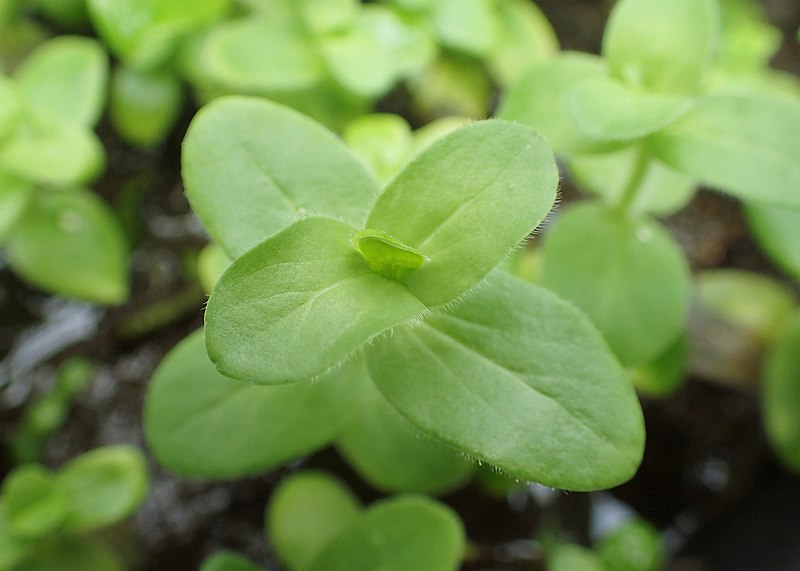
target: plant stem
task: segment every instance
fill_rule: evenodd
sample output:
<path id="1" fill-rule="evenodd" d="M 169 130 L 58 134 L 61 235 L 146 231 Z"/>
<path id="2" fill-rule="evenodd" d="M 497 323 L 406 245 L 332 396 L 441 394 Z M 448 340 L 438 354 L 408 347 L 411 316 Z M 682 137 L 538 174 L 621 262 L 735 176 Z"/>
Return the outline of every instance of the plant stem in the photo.
<path id="1" fill-rule="evenodd" d="M 647 154 L 644 149 L 643 145 L 640 144 L 636 152 L 636 157 L 633 169 L 617 205 L 617 210 L 621 213 L 627 214 L 631 209 L 642 182 L 647 172 L 649 166 L 649 162 Z"/>

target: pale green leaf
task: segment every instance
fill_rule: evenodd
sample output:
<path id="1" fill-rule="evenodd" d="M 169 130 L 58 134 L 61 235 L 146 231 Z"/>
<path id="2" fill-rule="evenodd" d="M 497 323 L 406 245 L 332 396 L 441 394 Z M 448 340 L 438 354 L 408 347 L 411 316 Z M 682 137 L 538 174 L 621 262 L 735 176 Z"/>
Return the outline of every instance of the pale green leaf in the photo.
<path id="1" fill-rule="evenodd" d="M 797 413 L 800 408 L 800 313 L 794 312 L 791 321 L 770 349 L 765 360 L 762 381 L 763 385 L 761 402 L 768 436 L 775 451 L 785 464 L 796 471 L 800 471 L 800 417 Z"/>
<path id="2" fill-rule="evenodd" d="M 413 154 L 417 154 L 430 145 L 438 139 L 450 133 L 460 127 L 467 125 L 472 120 L 467 117 L 461 116 L 447 116 L 435 120 L 413 131 L 413 138 L 412 142 Z"/>
<path id="3" fill-rule="evenodd" d="M 746 199 L 768 203 L 800 206 L 800 135 L 800 104 L 761 95 L 745 94 L 709 96 L 698 99 L 693 109 L 676 123 L 654 135 L 650 142 L 650 150 L 659 158 L 677 170 L 687 173 L 708 185 Z"/>
<path id="4" fill-rule="evenodd" d="M 497 116 L 503 119 L 518 121 L 534 128 L 546 138 L 556 153 L 590 152 L 603 151 L 615 146 L 609 143 L 600 143 L 589 138 L 579 130 L 571 117 L 568 107 L 568 96 L 577 85 L 592 77 L 604 77 L 606 72 L 603 62 L 599 57 L 587 54 L 566 52 L 557 56 L 551 61 L 531 68 L 507 90 L 498 109 Z"/>
<path id="5" fill-rule="evenodd" d="M 691 94 L 697 91 L 717 46 L 719 31 L 718 5 L 715 0 L 620 0 L 614 7 L 608 21 L 603 40 L 603 54 L 608 62 L 611 73 L 619 79 L 636 87 L 670 93 Z"/>
<path id="6" fill-rule="evenodd" d="M 745 213 L 749 227 L 759 244 L 772 260 L 795 279 L 800 280 L 800 248 L 797 247 L 800 242 L 800 208 L 791 208 L 765 205 L 755 202 L 747 202 L 745 206 Z"/>
<path id="7" fill-rule="evenodd" d="M 203 41 L 200 54 L 200 64 L 203 75 L 235 92 L 257 94 L 278 91 L 294 91 L 311 87 L 321 81 L 325 72 L 322 60 L 312 39 L 304 29 L 297 15 L 288 10 L 282 10 L 267 17 L 236 20 L 216 26 Z"/>
<path id="8" fill-rule="evenodd" d="M 603 564 L 605 571 L 662 571 L 666 560 L 665 548 L 657 529 L 643 520 L 635 519 L 623 524 L 601 539 L 596 546 L 596 550 Z"/>
<path id="9" fill-rule="evenodd" d="M 61 526 L 68 512 L 68 500 L 56 484 L 53 474 L 48 470 L 36 464 L 28 464 L 15 469 L 4 479 L 0 498 L 10 532 L 18 539 L 36 539 L 53 532 Z"/>
<path id="10" fill-rule="evenodd" d="M 558 181 L 558 172 L 552 155 L 546 143 L 537 133 L 522 125 L 499 121 L 483 121 L 457 130 L 431 144 L 395 178 L 377 200 L 368 218 L 366 227 L 383 230 L 426 256 L 429 261 L 401 279 L 408 290 L 430 307 L 448 303 L 477 284 L 522 240 L 541 222 L 553 205 Z"/>
<path id="11" fill-rule="evenodd" d="M 317 35 L 340 32 L 345 30 L 352 25 L 359 15 L 360 7 L 358 0 L 303 0 L 299 2 L 302 15 L 307 26 Z"/>
<path id="12" fill-rule="evenodd" d="M 2 243 L 10 233 L 23 214 L 33 196 L 35 190 L 32 184 L 13 176 L 0 172 L 0 243 Z"/>
<path id="13" fill-rule="evenodd" d="M 291 476 L 280 484 L 273 494 L 266 512 L 266 533 L 281 560 L 292 570 L 303 569 L 324 546 L 356 520 L 361 510 L 360 502 L 350 490 L 337 479 L 323 472 L 308 471 Z"/>
<path id="14" fill-rule="evenodd" d="M 493 465 L 512 476 L 570 490 L 589 490 L 614 486 L 632 477 L 642 456 L 644 437 L 642 415 L 631 383 L 595 328 L 583 314 L 550 292 L 500 272 L 450 313 L 437 313 L 417 327 L 397 328 L 389 338 L 375 342 L 367 351 L 368 366 L 374 382 L 388 401 L 420 430 Z"/>
<path id="15" fill-rule="evenodd" d="M 234 259 L 305 214 L 316 213 L 341 218 L 355 226 L 362 224 L 370 201 L 379 189 L 378 184 L 364 167 L 332 133 L 293 110 L 261 99 L 232 97 L 218 100 L 204 108 L 193 120 L 183 144 L 183 175 L 190 203 L 214 241 Z"/>
<path id="16" fill-rule="evenodd" d="M 222 276 L 210 298 L 206 312 L 206 338 L 208 353 L 220 372 L 233 378 L 260 384 L 282 383 L 308 379 L 341 362 L 374 336 L 395 326 L 410 321 L 425 311 L 425 306 L 401 284 L 373 273 L 350 242 L 354 229 L 333 219 L 311 217 L 302 219 L 238 258 Z"/>
<path id="17" fill-rule="evenodd" d="M 174 74 L 159 72 L 142 72 L 122 66 L 116 69 L 113 75 L 110 102 L 110 116 L 115 129 L 125 141 L 134 145 L 146 147 L 161 142 L 168 135 L 179 115 L 183 101 L 183 93 L 180 81 Z"/>
<path id="18" fill-rule="evenodd" d="M 409 78 L 409 86 L 414 107 L 418 115 L 431 118 L 452 115 L 460 115 L 478 119 L 486 118 L 489 114 L 493 87 L 480 61 L 471 57 L 449 52 L 440 52 L 433 62 L 422 71 Z"/>
<path id="19" fill-rule="evenodd" d="M 584 203 L 564 210 L 549 229 L 543 249 L 543 285 L 575 304 L 587 314 L 604 335 L 617 356 L 624 365 L 638 365 L 653 359 L 667 347 L 683 329 L 689 301 L 689 276 L 687 263 L 678 245 L 659 224 L 646 218 L 636 218 L 590 203 Z"/>
<path id="20" fill-rule="evenodd" d="M 554 547 L 548 555 L 548 571 L 606 571 L 605 567 L 601 563 L 597 555 L 588 549 L 577 545 L 569 544 L 561 544 Z"/>
<path id="21" fill-rule="evenodd" d="M 487 55 L 494 44 L 496 36 L 500 34 L 498 17 L 494 9 L 492 0 L 440 0 L 436 5 L 433 15 L 433 21 L 436 32 L 442 45 L 454 50 L 478 57 Z"/>
<path id="22" fill-rule="evenodd" d="M 392 66 L 395 78 L 404 78 L 409 77 L 420 72 L 434 60 L 438 49 L 436 44 L 423 27 L 418 25 L 412 20 L 405 20 L 388 7 L 378 4 L 363 4 L 361 8 L 360 25 L 368 29 L 383 47 L 387 55 L 385 64 Z"/>
<path id="23" fill-rule="evenodd" d="M 148 472 L 144 457 L 137 448 L 127 445 L 114 445 L 99 448 L 83 454 L 61 468 L 56 477 L 57 488 L 69 499 L 69 512 L 64 524 L 64 529 L 70 531 L 84 531 L 110 525 L 132 514 L 146 497 L 148 485 Z"/>
<path id="24" fill-rule="evenodd" d="M 254 564 L 250 560 L 243 556 L 231 551 L 219 551 L 204 561 L 199 571 L 261 571 L 262 568 Z"/>
<path id="25" fill-rule="evenodd" d="M 581 189 L 598 195 L 611 206 L 620 204 L 628 185 L 635 173 L 642 151 L 637 145 L 610 153 L 583 155 L 572 155 L 567 162 L 570 174 Z M 644 158 L 647 162 L 644 173 L 633 198 L 628 207 L 632 212 L 649 213 L 657 215 L 667 215 L 679 211 L 689 203 L 695 194 L 697 185 L 691 178 L 670 168 L 658 161 Z"/>
<path id="26" fill-rule="evenodd" d="M 371 383 L 366 383 L 359 411 L 346 426 L 337 440 L 336 446 L 339 451 L 364 479 L 374 487 L 389 492 L 443 493 L 464 484 L 473 472 L 473 466 L 466 458 L 455 450 L 433 440 L 416 430 L 391 407 Z"/>
<path id="27" fill-rule="evenodd" d="M 43 44 L 29 56 L 16 71 L 15 77 L 19 92 L 26 105 L 37 113 L 91 128 L 97 122 L 104 108 L 107 86 L 108 58 L 99 43 L 91 39 L 74 36 L 61 36 Z"/>
<path id="28" fill-rule="evenodd" d="M 0 72 L 0 144 L 11 130 L 19 114 L 21 106 L 20 98 L 15 85 Z"/>
<path id="29" fill-rule="evenodd" d="M 203 248 L 199 253 L 197 259 L 197 276 L 204 290 L 210 294 L 218 280 L 232 261 L 219 247 L 212 243 L 210 243 Z"/>
<path id="30" fill-rule="evenodd" d="M 424 497 L 405 497 L 401 496 L 377 503 L 355 520 L 321 549 L 309 564 L 302 567 L 300 571 L 407 571 L 456 571 L 459 567 L 464 548 L 464 533 L 462 525 L 455 513 L 445 506 Z"/>
<path id="31" fill-rule="evenodd" d="M 145 401 L 144 416 L 144 431 L 149 446 L 160 463 L 170 470 L 181 475 L 211 478 L 227 478 L 259 473 L 319 449 L 333 440 L 354 411 L 360 382 L 365 376 L 364 365 L 355 359 L 317 381 L 270 387 L 254 386 L 229 379 L 219 374 L 206 355 L 202 330 L 198 330 L 173 349 L 155 372 Z"/>
<path id="32" fill-rule="evenodd" d="M 669 396 L 682 386 L 687 379 L 688 341 L 688 335 L 685 333 L 680 335 L 659 355 L 649 362 L 630 369 L 630 374 L 636 389 L 647 396 L 659 398 Z"/>
<path id="33" fill-rule="evenodd" d="M 626 141 L 642 137 L 669 125 L 690 109 L 691 103 L 689 99 L 676 95 L 653 93 L 630 87 L 614 79 L 603 77 L 594 77 L 580 83 L 568 93 L 568 109 L 573 120 L 580 131 L 590 138 L 602 141 Z"/>
<path id="34" fill-rule="evenodd" d="M 9 238 L 7 245 L 8 258 L 14 271 L 33 284 L 50 292 L 105 304 L 119 304 L 128 297 L 127 272 L 128 246 L 121 227 L 114 214 L 105 203 L 88 190 L 74 189 L 70 191 L 55 191 L 37 194 Z"/>
<path id="35" fill-rule="evenodd" d="M 372 114 L 362 116 L 347 125 L 342 134 L 342 138 L 358 157 L 362 159 L 379 180 L 385 182 L 391 179 L 404 165 L 411 153 L 412 141 L 411 129 L 408 123 L 400 115 L 386 114 Z"/>

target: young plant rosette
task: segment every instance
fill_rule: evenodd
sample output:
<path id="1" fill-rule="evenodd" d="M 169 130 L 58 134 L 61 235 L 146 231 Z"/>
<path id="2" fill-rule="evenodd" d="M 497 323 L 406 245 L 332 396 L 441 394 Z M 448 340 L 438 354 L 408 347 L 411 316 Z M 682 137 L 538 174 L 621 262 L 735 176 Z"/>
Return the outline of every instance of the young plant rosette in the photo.
<path id="1" fill-rule="evenodd" d="M 285 385 L 318 386 L 356 375 L 372 385 L 414 428 L 476 459 L 486 461 L 513 476 L 564 489 L 587 490 L 614 486 L 632 477 L 641 459 L 644 437 L 641 412 L 631 384 L 597 331 L 583 314 L 548 291 L 494 269 L 543 220 L 555 202 L 559 172 L 545 140 L 527 126 L 501 121 L 479 121 L 456 130 L 429 145 L 382 189 L 369 172 L 332 133 L 294 111 L 264 100 L 229 96 L 207 106 L 194 119 L 183 146 L 184 176 L 189 200 L 214 241 L 234 260 L 213 289 L 204 318 L 207 354 L 222 375 L 272 391 L 286 390 Z M 181 412 L 180 394 L 164 389 L 151 397 L 144 421 L 158 457 L 170 465 L 167 418 Z M 248 414 L 233 417 L 215 418 L 229 432 L 218 436 L 222 448 L 235 421 L 256 440 L 263 426 L 287 420 Z M 306 429 L 300 422 L 291 432 L 294 439 Z M 211 396 L 201 409 L 216 406 Z"/>

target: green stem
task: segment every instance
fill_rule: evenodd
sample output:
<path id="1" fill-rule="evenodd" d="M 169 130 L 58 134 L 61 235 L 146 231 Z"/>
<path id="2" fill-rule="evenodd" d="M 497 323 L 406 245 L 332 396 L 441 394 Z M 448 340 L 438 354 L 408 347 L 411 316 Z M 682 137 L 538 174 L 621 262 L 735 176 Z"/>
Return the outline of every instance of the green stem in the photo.
<path id="1" fill-rule="evenodd" d="M 640 189 L 643 180 L 648 170 L 649 164 L 649 158 L 642 145 L 640 145 L 637 152 L 633 170 L 617 205 L 617 210 L 621 213 L 627 214 L 630 210 Z"/>

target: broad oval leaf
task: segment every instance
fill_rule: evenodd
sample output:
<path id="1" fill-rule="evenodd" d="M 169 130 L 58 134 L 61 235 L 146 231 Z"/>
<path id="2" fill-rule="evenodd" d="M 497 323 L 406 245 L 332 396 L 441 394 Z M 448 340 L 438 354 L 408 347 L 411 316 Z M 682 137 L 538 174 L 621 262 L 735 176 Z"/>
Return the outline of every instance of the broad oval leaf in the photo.
<path id="1" fill-rule="evenodd" d="M 238 97 L 218 99 L 200 111 L 191 124 L 183 145 L 183 174 L 189 200 L 214 241 L 234 259 L 305 214 L 311 212 L 343 219 L 355 226 L 362 225 L 370 201 L 380 188 L 365 168 L 335 136 L 320 125 L 288 108 L 262 99 Z"/>
<path id="2" fill-rule="evenodd" d="M 517 121 L 532 127 L 544 135 L 556 153 L 561 154 L 604 151 L 619 145 L 615 143 L 602 143 L 591 139 L 579 130 L 571 117 L 568 106 L 568 96 L 575 87 L 589 78 L 605 76 L 606 72 L 603 60 L 596 56 L 582 53 L 564 52 L 548 62 L 531 68 L 507 90 L 497 112 L 497 116 L 502 119 Z"/>
<path id="3" fill-rule="evenodd" d="M 689 274 L 686 261 L 680 249 L 666 231 L 656 222 L 629 216 L 589 202 L 566 209 L 549 228 L 543 248 L 543 285 L 575 304 L 587 314 L 604 335 L 617 356 L 624 365 L 638 365 L 653 359 L 671 343 L 683 328 L 689 302 Z"/>
<path id="4" fill-rule="evenodd" d="M 408 322 L 424 312 L 426 307 L 401 284 L 372 272 L 350 243 L 354 230 L 342 222 L 320 217 L 303 218 L 237 259 L 220 278 L 209 300 L 205 316 L 207 349 L 210 357 L 223 375 L 258 384 L 282 383 L 308 379 L 340 363 L 373 337 L 397 325 Z"/>
<path id="5" fill-rule="evenodd" d="M 568 109 L 578 129 L 590 138 L 601 141 L 626 141 L 642 137 L 669 125 L 690 109 L 691 103 L 689 99 L 680 96 L 642 91 L 637 88 L 631 88 L 616 80 L 604 77 L 594 77 L 580 83 L 568 94 Z"/>
<path id="6" fill-rule="evenodd" d="M 365 376 L 364 364 L 355 359 L 317 381 L 270 387 L 255 386 L 235 381 L 218 373 L 206 354 L 202 329 L 190 335 L 170 352 L 154 374 L 145 402 L 143 421 L 146 440 L 160 463 L 177 474 L 217 479 L 256 474 L 321 448 L 333 440 L 354 411 L 357 394 L 353 387 Z"/>
<path id="7" fill-rule="evenodd" d="M 709 95 L 697 99 L 693 109 L 673 125 L 653 135 L 649 147 L 653 154 L 677 170 L 695 177 L 705 184 L 743 198 L 766 203 L 800 206 L 800 136 L 800 104 L 759 94 Z"/>
<path id="8" fill-rule="evenodd" d="M 48 469 L 36 464 L 28 464 L 16 468 L 4 479 L 2 487 L 2 503 L 10 532 L 18 539 L 37 539 L 54 532 L 61 526 L 68 513 L 68 500 L 56 484 L 54 475 Z"/>
<path id="9" fill-rule="evenodd" d="M 323 547 L 308 565 L 302 567 L 300 571 L 406 571 L 454 571 L 459 568 L 465 544 L 463 527 L 456 514 L 444 505 L 424 497 L 400 496 L 375 504 Z"/>
<path id="10" fill-rule="evenodd" d="M 571 176 L 582 190 L 598 195 L 608 204 L 614 206 L 619 205 L 625 196 L 625 191 L 635 173 L 638 160 L 647 160 L 644 173 L 635 194 L 628 207 L 632 212 L 666 215 L 676 212 L 688 204 L 694 196 L 697 186 L 692 178 L 673 169 L 654 159 L 642 157 L 641 145 L 635 145 L 615 152 L 598 154 L 572 155 L 566 163 Z"/>
<path id="11" fill-rule="evenodd" d="M 545 218 L 555 200 L 559 174 L 552 153 L 543 138 L 528 127 L 502 121 L 481 121 L 457 130 L 431 144 L 395 178 L 378 198 L 369 215 L 366 227 L 383 230 L 427 257 L 427 262 L 401 279 L 409 291 L 429 306 L 445 305 L 476 285 Z"/>
<path id="12" fill-rule="evenodd" d="M 800 408 L 800 313 L 795 312 L 790 322 L 771 347 L 766 358 L 763 371 L 762 407 L 768 436 L 773 448 L 784 463 L 800 472 L 800 417 L 797 413 Z"/>
<path id="13" fill-rule="evenodd" d="M 114 214 L 104 202 L 89 191 L 82 189 L 67 191 L 38 192 L 8 239 L 7 252 L 12 268 L 24 278 L 37 286 L 54 293 L 105 304 L 119 304 L 128 297 L 127 275 L 128 245 L 121 227 Z"/>
<path id="14" fill-rule="evenodd" d="M 719 17 L 717 3 L 713 0 L 620 0 L 612 10 L 603 39 L 603 54 L 607 59 L 611 73 L 631 85 L 669 93 L 690 94 L 697 91 L 704 73 L 710 65 L 712 56 L 717 46 L 719 31 Z"/>
<path id="15" fill-rule="evenodd" d="M 473 464 L 457 451 L 420 433 L 395 411 L 371 383 L 366 383 L 359 411 L 345 427 L 336 442 L 337 449 L 367 482 L 379 489 L 390 492 L 414 492 L 431 494 L 447 492 L 463 484 L 473 473 Z"/>
<path id="16" fill-rule="evenodd" d="M 84 531 L 110 525 L 132 514 L 142 502 L 147 494 L 148 482 L 148 472 L 144 457 L 137 448 L 126 445 L 115 445 L 102 447 L 83 454 L 61 468 L 56 477 L 57 487 L 69 500 L 69 512 L 63 527 L 69 531 Z"/>
<path id="17" fill-rule="evenodd" d="M 14 74 L 19 91 L 28 107 L 41 114 L 90 128 L 96 123 L 103 110 L 106 97 L 108 58 L 99 43 L 88 38 L 61 36 L 43 44 L 26 59 Z"/>
<path id="18" fill-rule="evenodd" d="M 361 504 L 355 495 L 339 480 L 323 472 L 308 471 L 296 474 L 283 481 L 274 492 L 266 510 L 266 533 L 280 558 L 292 570 L 303 569 L 323 547 L 350 525 L 359 515 Z"/>
<path id="19" fill-rule="evenodd" d="M 417 327 L 397 328 L 390 337 L 376 342 L 366 352 L 371 377 L 388 401 L 420 430 L 492 464 L 510 475 L 569 490 L 588 490 L 612 487 L 634 476 L 643 452 L 644 434 L 641 411 L 631 383 L 595 328 L 582 313 L 546 290 L 500 272 L 450 313 L 438 313 Z"/>
<path id="20" fill-rule="evenodd" d="M 796 279 L 800 281 L 800 250 L 797 246 L 800 242 L 800 208 L 789 208 L 777 206 L 764 205 L 756 202 L 748 202 L 745 206 L 745 212 L 749 228 L 753 233 L 759 244 L 774 262 Z"/>

